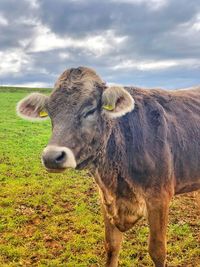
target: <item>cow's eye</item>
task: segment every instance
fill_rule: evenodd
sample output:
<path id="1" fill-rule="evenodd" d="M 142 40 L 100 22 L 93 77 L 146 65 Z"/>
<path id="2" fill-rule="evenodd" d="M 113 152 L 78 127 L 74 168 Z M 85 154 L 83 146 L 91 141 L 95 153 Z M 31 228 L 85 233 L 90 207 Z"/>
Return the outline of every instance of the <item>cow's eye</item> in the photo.
<path id="1" fill-rule="evenodd" d="M 83 116 L 84 118 L 88 118 L 86 117 L 93 115 L 97 109 L 98 108 L 94 108 L 86 112 Z"/>

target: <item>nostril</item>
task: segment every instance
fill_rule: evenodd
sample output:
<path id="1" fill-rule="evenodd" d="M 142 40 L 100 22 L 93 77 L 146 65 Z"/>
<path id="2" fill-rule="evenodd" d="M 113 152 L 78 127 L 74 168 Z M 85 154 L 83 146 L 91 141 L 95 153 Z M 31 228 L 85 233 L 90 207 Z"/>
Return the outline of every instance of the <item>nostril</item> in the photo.
<path id="1" fill-rule="evenodd" d="M 56 157 L 55 161 L 57 162 L 55 163 L 59 163 L 63 162 L 66 158 L 66 154 L 63 150 L 60 155 Z"/>

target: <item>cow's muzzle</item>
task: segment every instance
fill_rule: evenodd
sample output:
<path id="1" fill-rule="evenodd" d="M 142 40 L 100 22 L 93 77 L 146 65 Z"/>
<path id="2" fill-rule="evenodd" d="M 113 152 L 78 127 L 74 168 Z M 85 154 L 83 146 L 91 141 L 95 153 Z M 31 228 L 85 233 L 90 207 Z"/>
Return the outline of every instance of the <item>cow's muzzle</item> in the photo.
<path id="1" fill-rule="evenodd" d="M 57 146 L 49 145 L 44 150 L 42 154 L 42 162 L 46 169 L 51 172 L 61 172 L 65 170 L 67 168 L 76 168 L 76 162 L 75 157 L 71 149 L 70 149 L 66 147 Z"/>

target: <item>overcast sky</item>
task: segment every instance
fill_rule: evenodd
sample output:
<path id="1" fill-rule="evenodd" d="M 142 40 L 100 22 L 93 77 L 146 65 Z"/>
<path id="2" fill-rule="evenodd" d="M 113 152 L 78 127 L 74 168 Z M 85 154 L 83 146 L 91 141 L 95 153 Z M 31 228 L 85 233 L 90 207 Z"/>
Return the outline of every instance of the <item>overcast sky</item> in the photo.
<path id="1" fill-rule="evenodd" d="M 112 83 L 150 87 L 178 88 L 191 86 L 200 84 L 200 0 L 0 0 L 0 85 L 17 85 L 43 87 L 52 87 L 59 74 L 67 68 L 79 66 L 89 66 L 95 69 L 107 83 Z"/>

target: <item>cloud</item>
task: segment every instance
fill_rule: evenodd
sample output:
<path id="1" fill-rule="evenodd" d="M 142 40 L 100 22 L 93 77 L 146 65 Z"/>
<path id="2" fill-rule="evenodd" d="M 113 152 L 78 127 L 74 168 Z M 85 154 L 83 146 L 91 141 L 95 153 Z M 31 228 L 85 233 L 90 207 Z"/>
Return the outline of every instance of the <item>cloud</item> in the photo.
<path id="1" fill-rule="evenodd" d="M 200 8 L 198 0 L 176 0 L 104 0 L 100 1 L 78 0 L 33 0 L 0 0 L 0 84 L 53 85 L 57 77 L 64 69 L 81 65 L 91 66 L 108 82 L 113 83 L 136 84 L 144 86 L 161 86 L 173 88 L 183 86 L 190 86 L 200 82 L 199 72 L 200 68 Z"/>
<path id="2" fill-rule="evenodd" d="M 116 36 L 114 32 L 110 30 L 104 32 L 100 35 L 88 36 L 79 39 L 71 37 L 61 37 L 52 32 L 49 28 L 42 25 L 37 25 L 37 32 L 35 37 L 32 41 L 29 47 L 28 52 L 36 52 L 47 51 L 62 48 L 69 48 L 69 47 L 82 49 L 92 53 L 95 57 L 96 56 L 100 57 L 101 55 L 109 53 L 113 48 L 114 46 L 119 44 L 125 41 L 126 36 Z"/>
<path id="3" fill-rule="evenodd" d="M 196 68 L 200 67 L 200 63 L 199 60 L 185 60 L 179 59 L 181 60 L 172 60 L 158 61 L 152 62 L 154 61 L 144 61 L 138 62 L 130 60 L 125 61 L 120 63 L 119 65 L 116 65 L 112 68 L 115 70 L 124 69 L 128 70 L 129 69 L 135 69 L 143 71 L 144 71 L 163 70 L 176 67 L 178 66 L 191 67 L 196 67 Z"/>
<path id="4" fill-rule="evenodd" d="M 0 25 L 3 26 L 7 26 L 8 24 L 8 22 L 6 18 L 0 14 Z"/>
<path id="5" fill-rule="evenodd" d="M 136 5 L 141 5 L 146 4 L 149 9 L 153 10 L 157 10 L 161 8 L 162 8 L 167 5 L 167 0 L 111 0 L 114 2 L 122 3 L 126 3 Z"/>
<path id="6" fill-rule="evenodd" d="M 7 51 L 7 53 L 0 52 L 0 59 L 1 57 L 0 66 L 0 73 L 1 75 L 10 74 L 16 75 L 18 73 L 22 70 L 22 66 L 28 65 L 29 61 L 30 60 L 26 54 L 22 51 L 18 49 L 12 49 L 14 50 Z"/>

